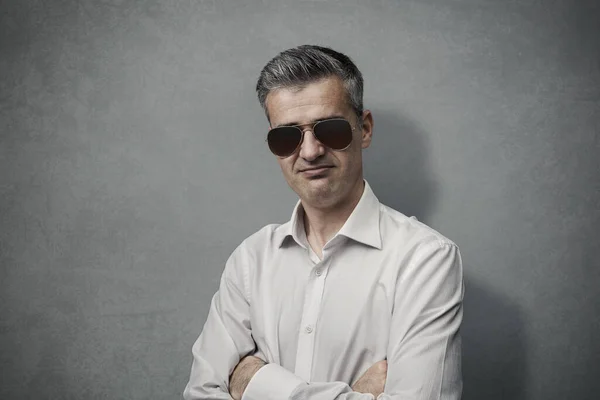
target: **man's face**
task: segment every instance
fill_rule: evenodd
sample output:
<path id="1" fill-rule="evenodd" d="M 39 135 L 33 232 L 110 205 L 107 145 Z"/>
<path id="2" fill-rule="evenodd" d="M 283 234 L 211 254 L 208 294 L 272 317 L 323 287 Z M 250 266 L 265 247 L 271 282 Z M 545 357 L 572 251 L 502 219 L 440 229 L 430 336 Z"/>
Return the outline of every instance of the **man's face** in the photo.
<path id="1" fill-rule="evenodd" d="M 363 126 L 358 125 L 358 119 L 348 101 L 345 89 L 340 79 L 333 77 L 312 83 L 300 90 L 288 89 L 281 89 L 271 92 L 267 97 L 267 108 L 272 128 L 284 125 L 302 125 L 304 136 L 300 149 L 287 158 L 277 157 L 278 162 L 289 185 L 298 195 L 302 201 L 314 207 L 323 208 L 331 207 L 347 201 L 358 184 L 362 184 L 362 149 L 369 147 L 372 131 L 372 116 L 367 110 L 363 115 Z M 315 138 L 312 131 L 312 126 L 316 121 L 335 117 L 347 119 L 354 128 L 352 142 L 346 150 L 337 151 L 326 147 Z"/>

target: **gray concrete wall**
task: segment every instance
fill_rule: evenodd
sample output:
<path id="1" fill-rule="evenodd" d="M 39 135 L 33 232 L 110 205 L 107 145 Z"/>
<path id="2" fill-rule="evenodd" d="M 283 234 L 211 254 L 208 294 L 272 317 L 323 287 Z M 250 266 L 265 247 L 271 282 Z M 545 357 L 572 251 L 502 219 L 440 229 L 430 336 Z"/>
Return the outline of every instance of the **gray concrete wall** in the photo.
<path id="1" fill-rule="evenodd" d="M 598 1 L 386 0 L 311 1 L 111 0 L 1 1 L 0 5 L 0 399 L 178 399 L 189 375 L 191 346 L 201 329 L 227 256 L 241 240 L 267 223 L 286 221 L 296 200 L 264 142 L 267 127 L 253 90 L 262 65 L 282 49 L 305 43 L 328 45 L 350 55 L 365 75 L 365 105 L 375 113 L 374 145 L 366 151 L 366 177 L 382 202 L 423 220 L 461 245 L 467 280 L 464 331 L 465 400 L 522 399 L 597 399 L 600 395 L 600 276 L 599 247 L 600 15 Z"/>

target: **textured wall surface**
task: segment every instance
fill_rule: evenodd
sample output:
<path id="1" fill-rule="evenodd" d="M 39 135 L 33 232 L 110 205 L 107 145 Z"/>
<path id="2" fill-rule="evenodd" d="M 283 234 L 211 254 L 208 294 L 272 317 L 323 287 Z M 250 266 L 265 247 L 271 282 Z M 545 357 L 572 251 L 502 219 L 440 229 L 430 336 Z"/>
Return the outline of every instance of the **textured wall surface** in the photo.
<path id="1" fill-rule="evenodd" d="M 202 327 L 227 256 L 241 240 L 267 223 L 286 221 L 296 200 L 264 143 L 267 125 L 254 94 L 255 81 L 263 64 L 284 48 L 306 43 L 325 44 L 350 55 L 366 76 L 365 105 L 375 113 L 374 142 L 366 152 L 366 177 L 382 202 L 428 223 L 459 244 L 463 253 L 467 282 L 464 329 L 464 400 L 510 400 L 598 399 L 600 395 L 600 183 L 600 10 L 597 1 L 389 0 L 269 0 L 235 1 L 199 0 L 141 1 L 109 0 L 0 1 L 0 399 L 177 399 L 190 374 L 191 346 Z"/>

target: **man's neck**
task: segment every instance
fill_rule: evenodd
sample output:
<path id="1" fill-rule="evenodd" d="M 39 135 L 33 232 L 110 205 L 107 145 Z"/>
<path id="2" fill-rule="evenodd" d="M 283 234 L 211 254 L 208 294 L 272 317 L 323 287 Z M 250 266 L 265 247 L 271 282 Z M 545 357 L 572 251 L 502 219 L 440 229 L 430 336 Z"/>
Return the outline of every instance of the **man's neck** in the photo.
<path id="1" fill-rule="evenodd" d="M 318 208 L 303 204 L 304 214 L 304 226 L 307 238 L 310 245 L 317 255 L 322 259 L 322 250 L 324 246 L 342 227 L 349 217 L 360 200 L 364 190 L 364 180 L 361 178 L 354 187 L 350 195 L 345 202 L 336 204 L 328 208 Z"/>

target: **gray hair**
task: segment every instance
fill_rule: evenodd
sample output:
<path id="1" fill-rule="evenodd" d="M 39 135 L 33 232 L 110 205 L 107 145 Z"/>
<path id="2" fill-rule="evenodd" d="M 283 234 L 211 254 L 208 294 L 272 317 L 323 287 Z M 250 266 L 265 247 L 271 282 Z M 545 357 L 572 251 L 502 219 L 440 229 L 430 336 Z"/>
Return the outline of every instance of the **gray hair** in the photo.
<path id="1" fill-rule="evenodd" d="M 304 45 L 286 50 L 280 53 L 267 63 L 261 72 L 256 87 L 257 94 L 261 106 L 269 119 L 266 103 L 266 98 L 271 91 L 283 88 L 295 88 L 300 89 L 311 83 L 327 77 L 336 76 L 342 80 L 348 96 L 349 102 L 360 121 L 363 110 L 363 78 L 361 73 L 349 57 L 330 48 L 312 45 Z"/>

